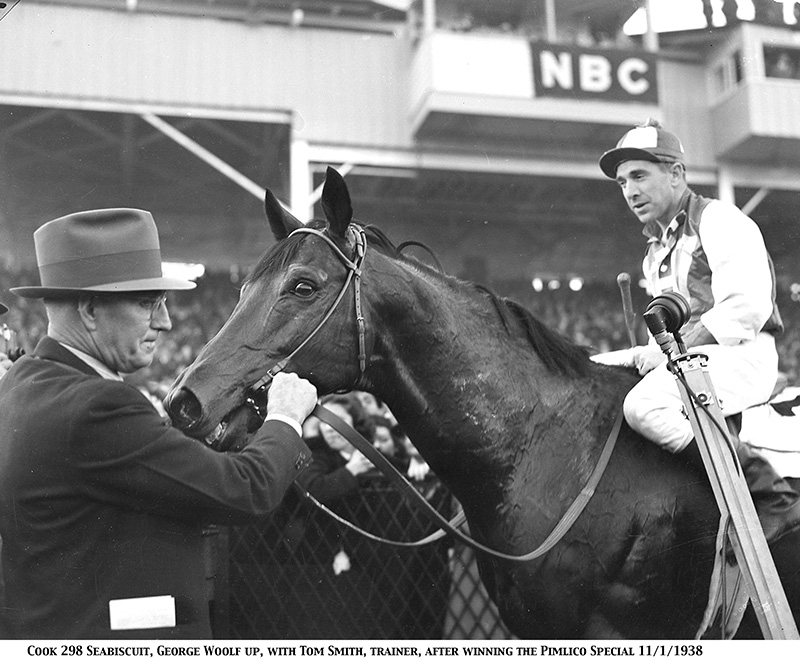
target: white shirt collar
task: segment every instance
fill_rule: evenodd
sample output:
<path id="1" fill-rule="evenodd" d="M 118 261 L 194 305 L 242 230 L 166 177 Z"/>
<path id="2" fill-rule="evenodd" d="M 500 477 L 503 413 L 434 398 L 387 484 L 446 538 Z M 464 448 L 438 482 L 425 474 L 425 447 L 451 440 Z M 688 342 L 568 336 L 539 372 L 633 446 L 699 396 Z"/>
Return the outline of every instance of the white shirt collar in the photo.
<path id="1" fill-rule="evenodd" d="M 111 380 L 123 381 L 123 377 L 117 372 L 112 370 L 107 366 L 92 356 L 80 350 L 65 344 L 59 342 L 62 346 L 71 352 L 84 362 L 94 369 L 103 378 Z"/>

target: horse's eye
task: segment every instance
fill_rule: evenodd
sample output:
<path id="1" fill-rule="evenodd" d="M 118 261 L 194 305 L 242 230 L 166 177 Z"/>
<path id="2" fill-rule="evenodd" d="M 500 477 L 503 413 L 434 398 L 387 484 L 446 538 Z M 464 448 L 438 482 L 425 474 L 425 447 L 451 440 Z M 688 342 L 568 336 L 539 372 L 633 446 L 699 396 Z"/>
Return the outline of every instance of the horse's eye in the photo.
<path id="1" fill-rule="evenodd" d="M 314 287 L 306 281 L 300 281 L 295 285 L 294 289 L 294 293 L 299 296 L 305 298 L 309 297 L 313 295 L 315 291 Z"/>

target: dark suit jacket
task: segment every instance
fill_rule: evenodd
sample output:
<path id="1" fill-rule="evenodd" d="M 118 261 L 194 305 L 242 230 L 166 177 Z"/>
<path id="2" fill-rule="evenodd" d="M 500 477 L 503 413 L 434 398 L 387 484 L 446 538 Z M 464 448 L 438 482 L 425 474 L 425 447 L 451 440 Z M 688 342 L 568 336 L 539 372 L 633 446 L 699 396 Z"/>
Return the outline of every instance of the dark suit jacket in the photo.
<path id="1" fill-rule="evenodd" d="M 310 461 L 310 451 L 288 423 L 268 421 L 240 453 L 218 453 L 170 426 L 135 387 L 102 378 L 93 369 L 50 338 L 43 338 L 32 355 L 21 358 L 0 382 L 0 532 L 6 593 L 2 637 L 47 639 L 156 638 L 210 638 L 201 538 L 202 524 L 247 523 L 274 510 L 290 483 Z M 170 594 L 176 600 L 176 627 L 110 631 L 109 600 Z"/>

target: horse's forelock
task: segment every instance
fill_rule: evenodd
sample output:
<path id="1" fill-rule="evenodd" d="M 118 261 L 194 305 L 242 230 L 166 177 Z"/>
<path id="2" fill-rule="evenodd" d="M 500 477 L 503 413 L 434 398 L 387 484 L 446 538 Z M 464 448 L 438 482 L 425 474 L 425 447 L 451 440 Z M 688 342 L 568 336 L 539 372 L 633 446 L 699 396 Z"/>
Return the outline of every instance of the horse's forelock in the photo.
<path id="1" fill-rule="evenodd" d="M 271 276 L 285 269 L 286 265 L 295 257 L 298 247 L 306 235 L 301 233 L 290 235 L 285 239 L 277 242 L 268 248 L 262 255 L 245 281 L 251 282 L 266 276 Z M 328 225 L 323 221 L 313 220 L 308 223 L 306 227 L 323 230 Z"/>
<path id="2" fill-rule="evenodd" d="M 277 243 L 272 246 L 263 254 L 246 279 L 245 283 L 252 282 L 269 275 L 273 275 L 284 269 L 288 261 L 292 259 L 297 251 L 300 240 L 298 236 L 293 236 Z"/>

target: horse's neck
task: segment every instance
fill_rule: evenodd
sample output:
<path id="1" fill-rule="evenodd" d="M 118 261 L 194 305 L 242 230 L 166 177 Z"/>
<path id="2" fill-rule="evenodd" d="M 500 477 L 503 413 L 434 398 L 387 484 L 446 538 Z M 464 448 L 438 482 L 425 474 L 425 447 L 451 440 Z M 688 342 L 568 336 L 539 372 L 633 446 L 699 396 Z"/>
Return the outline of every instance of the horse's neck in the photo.
<path id="1" fill-rule="evenodd" d="M 377 292 L 375 307 L 368 311 L 367 323 L 375 328 L 377 345 L 383 370 L 393 372 L 387 395 L 398 386 L 404 390 L 403 400 L 413 399 L 419 410 L 428 409 L 433 403 L 428 396 L 451 401 L 454 394 L 459 403 L 476 395 L 482 402 L 491 391 L 513 393 L 523 388 L 528 395 L 551 391 L 557 386 L 524 336 L 524 332 L 508 332 L 490 298 L 484 293 L 467 284 L 449 280 L 424 271 L 420 272 L 409 264 L 399 264 L 399 271 L 389 281 L 384 292 Z"/>
<path id="2" fill-rule="evenodd" d="M 482 487 L 500 490 L 519 460 L 520 446 L 533 441 L 532 424 L 545 424 L 576 396 L 574 386 L 548 372 L 536 354 L 519 333 L 507 332 L 491 302 L 486 295 L 467 286 L 443 283 L 430 274 L 420 276 L 398 277 L 377 308 L 372 311 L 380 366 L 374 379 L 375 393 L 385 400 L 423 456 L 441 476 L 448 472 L 469 483 L 471 475 L 480 475 Z"/>
<path id="3" fill-rule="evenodd" d="M 373 319 L 367 319 L 376 326 L 377 340 L 383 363 L 388 366 L 410 395 L 418 398 L 431 389 L 462 387 L 482 378 L 491 378 L 494 372 L 503 370 L 505 360 L 514 360 L 516 351 L 498 336 L 501 326 L 488 301 L 483 300 L 483 296 L 466 288 L 449 289 L 447 284 L 439 282 L 430 274 L 408 279 L 404 278 L 392 282 L 392 290 L 380 295 L 380 303 Z M 419 400 L 418 404 L 426 408 L 431 401 Z"/>

